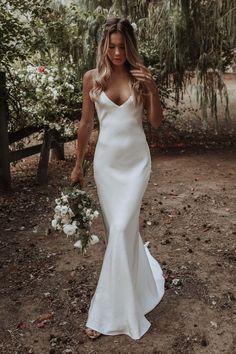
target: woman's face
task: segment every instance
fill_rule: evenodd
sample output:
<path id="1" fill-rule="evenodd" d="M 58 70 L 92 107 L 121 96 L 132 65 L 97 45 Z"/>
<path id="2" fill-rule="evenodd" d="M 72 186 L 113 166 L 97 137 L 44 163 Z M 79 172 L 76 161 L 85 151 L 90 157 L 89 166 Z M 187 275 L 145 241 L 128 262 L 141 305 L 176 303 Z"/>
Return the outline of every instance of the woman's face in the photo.
<path id="1" fill-rule="evenodd" d="M 126 61 L 125 45 L 124 42 L 122 34 L 119 32 L 115 32 L 110 35 L 108 54 L 107 52 L 108 57 L 114 66 L 123 66 Z"/>

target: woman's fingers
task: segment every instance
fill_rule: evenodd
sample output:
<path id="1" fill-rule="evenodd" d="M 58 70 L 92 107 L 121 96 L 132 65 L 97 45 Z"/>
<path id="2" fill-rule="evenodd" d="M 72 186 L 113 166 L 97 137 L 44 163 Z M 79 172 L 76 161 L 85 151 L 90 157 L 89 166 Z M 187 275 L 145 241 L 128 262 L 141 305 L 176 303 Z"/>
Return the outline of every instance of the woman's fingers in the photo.
<path id="1" fill-rule="evenodd" d="M 142 74 L 147 76 L 152 77 L 151 73 L 148 71 L 141 69 L 133 69 L 129 71 L 133 74 L 134 73 L 142 73 Z"/>
<path id="2" fill-rule="evenodd" d="M 141 72 L 132 72 L 133 76 L 138 79 L 141 80 L 141 79 L 145 81 L 150 81 L 152 80 L 152 76 L 148 74 L 145 74 Z"/>
<path id="3" fill-rule="evenodd" d="M 70 185 L 73 186 L 78 183 L 79 183 L 82 188 L 83 186 L 83 180 L 79 179 L 71 179 Z"/>
<path id="4" fill-rule="evenodd" d="M 83 175 L 82 171 L 78 170 L 76 168 L 74 169 L 73 170 L 70 177 L 71 184 L 72 186 L 76 184 L 78 181 L 82 187 L 83 185 Z"/>
<path id="5" fill-rule="evenodd" d="M 150 73 L 150 70 L 142 64 L 141 63 L 137 63 L 137 67 L 138 66 L 143 70 L 148 73 Z"/>
<path id="6" fill-rule="evenodd" d="M 137 70 L 133 69 L 135 70 L 131 70 L 131 73 L 138 81 L 143 82 L 146 87 L 151 90 L 153 89 L 154 90 L 156 86 L 155 82 L 151 74 L 150 73 L 146 73 L 142 70 Z"/>
<path id="7" fill-rule="evenodd" d="M 151 75 L 140 72 L 132 72 L 133 75 L 137 77 L 142 77 L 148 79 L 152 79 L 152 76 Z"/>

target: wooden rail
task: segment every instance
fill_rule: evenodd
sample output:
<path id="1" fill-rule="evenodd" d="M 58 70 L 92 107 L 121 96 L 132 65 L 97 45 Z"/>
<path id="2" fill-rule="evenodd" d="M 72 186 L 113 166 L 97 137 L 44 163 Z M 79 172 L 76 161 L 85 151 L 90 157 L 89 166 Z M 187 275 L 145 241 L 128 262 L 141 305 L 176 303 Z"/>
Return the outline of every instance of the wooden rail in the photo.
<path id="1" fill-rule="evenodd" d="M 32 155 L 40 153 L 37 175 L 37 179 L 38 183 L 43 184 L 47 182 L 47 172 L 49 159 L 50 149 L 54 149 L 58 158 L 60 159 L 64 159 L 64 143 L 71 141 L 76 139 L 76 135 L 69 138 L 61 138 L 59 134 L 53 130 L 48 129 L 43 126 L 32 126 L 21 129 L 18 132 L 8 133 L 8 122 L 9 118 L 7 98 L 6 77 L 4 72 L 0 72 L 0 187 L 6 190 L 11 190 L 11 180 L 10 163 Z M 42 131 L 43 129 L 44 131 L 43 143 L 39 144 L 14 151 L 10 151 L 9 145 L 22 139 L 34 133 Z"/>

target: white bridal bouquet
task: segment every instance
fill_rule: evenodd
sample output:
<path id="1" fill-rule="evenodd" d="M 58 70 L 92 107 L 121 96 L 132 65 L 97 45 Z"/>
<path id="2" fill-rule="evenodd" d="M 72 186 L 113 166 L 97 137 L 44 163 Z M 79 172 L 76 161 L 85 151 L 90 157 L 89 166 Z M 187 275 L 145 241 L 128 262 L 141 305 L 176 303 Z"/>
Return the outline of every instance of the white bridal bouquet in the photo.
<path id="1" fill-rule="evenodd" d="M 68 187 L 66 191 L 62 192 L 60 197 L 55 199 L 54 216 L 53 220 L 51 222 L 52 227 L 56 230 L 62 230 L 67 236 L 72 236 L 76 242 L 74 243 L 74 247 L 78 248 L 83 253 L 84 253 L 88 245 L 96 244 L 99 240 L 98 236 L 94 235 L 91 235 L 90 230 L 94 218 L 98 217 L 99 213 L 96 209 L 96 207 L 90 195 L 85 191 L 80 189 L 79 183 L 73 187 L 69 188 Z M 84 170 L 87 162 L 85 160 L 84 165 Z"/>

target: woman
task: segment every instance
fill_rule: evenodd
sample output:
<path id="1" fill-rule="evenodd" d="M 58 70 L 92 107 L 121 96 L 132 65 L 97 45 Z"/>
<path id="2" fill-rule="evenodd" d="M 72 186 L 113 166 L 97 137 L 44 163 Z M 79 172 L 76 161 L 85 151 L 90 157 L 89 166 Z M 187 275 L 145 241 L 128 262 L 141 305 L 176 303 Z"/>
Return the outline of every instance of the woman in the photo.
<path id="1" fill-rule="evenodd" d="M 150 322 L 145 318 L 145 314 L 152 310 L 160 301 L 164 293 L 164 278 L 162 270 L 159 264 L 151 255 L 146 244 L 144 245 L 139 232 L 139 215 L 143 195 L 147 186 L 151 170 L 151 157 L 142 124 L 143 109 L 146 105 L 148 117 L 153 127 L 158 128 L 162 119 L 162 111 L 156 85 L 149 71 L 141 62 L 138 52 L 134 30 L 128 19 L 112 18 L 107 20 L 98 50 L 97 57 L 97 67 L 85 73 L 83 80 L 83 99 L 82 116 L 80 121 L 77 160 L 71 175 L 71 183 L 80 182 L 83 186 L 83 175 L 82 164 L 86 148 L 93 125 L 94 109 L 96 109 L 99 121 L 100 130 L 94 156 L 94 177 L 107 234 L 107 246 L 97 287 L 91 302 L 85 332 L 91 338 L 96 338 L 101 334 L 111 335 L 120 334 L 126 334 L 135 339 L 139 339 L 150 328 Z"/>

